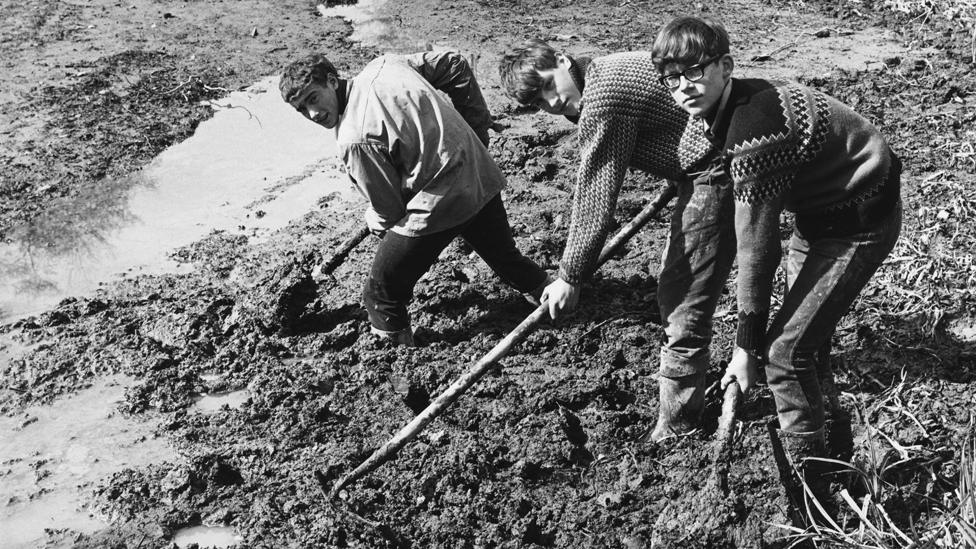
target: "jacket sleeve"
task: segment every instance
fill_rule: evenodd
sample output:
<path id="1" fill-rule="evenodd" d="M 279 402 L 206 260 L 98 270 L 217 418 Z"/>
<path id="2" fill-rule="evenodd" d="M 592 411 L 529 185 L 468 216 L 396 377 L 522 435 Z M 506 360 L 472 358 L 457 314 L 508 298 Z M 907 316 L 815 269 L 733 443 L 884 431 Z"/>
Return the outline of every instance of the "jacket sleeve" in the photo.
<path id="1" fill-rule="evenodd" d="M 364 217 L 369 228 L 375 230 L 385 230 L 397 224 L 407 213 L 401 189 L 401 179 L 390 154 L 385 146 L 371 143 L 358 143 L 343 148 L 342 157 L 347 173 L 361 193 L 367 198 L 370 204 Z"/>
<path id="2" fill-rule="evenodd" d="M 631 159 L 637 139 L 638 122 L 634 117 L 623 115 L 611 115 L 589 105 L 580 122 L 579 130 L 580 164 L 578 169 L 568 238 L 560 265 L 560 277 L 567 282 L 579 284 L 595 270 L 599 254 L 610 229 L 620 189 Z M 590 116 L 590 112 L 595 112 L 596 116 Z"/>
<path id="3" fill-rule="evenodd" d="M 447 94 L 455 108 L 473 130 L 483 144 L 487 147 L 489 142 L 488 130 L 492 123 L 490 113 L 470 64 L 460 53 L 448 51 L 442 52 L 423 52 L 405 56 L 407 63 L 424 77 L 434 88 Z"/>

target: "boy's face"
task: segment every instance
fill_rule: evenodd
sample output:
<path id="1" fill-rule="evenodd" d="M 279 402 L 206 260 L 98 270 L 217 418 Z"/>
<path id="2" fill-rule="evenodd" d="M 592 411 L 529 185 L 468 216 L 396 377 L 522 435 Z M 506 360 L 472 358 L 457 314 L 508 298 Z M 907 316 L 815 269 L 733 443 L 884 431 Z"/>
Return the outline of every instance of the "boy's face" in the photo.
<path id="1" fill-rule="evenodd" d="M 330 75 L 324 85 L 314 81 L 307 85 L 305 89 L 289 103 L 304 116 L 313 122 L 330 129 L 335 127 L 339 120 L 339 107 L 336 92 L 338 81 L 334 75 Z"/>
<path id="2" fill-rule="evenodd" d="M 542 110 L 551 114 L 567 116 L 578 116 L 581 97 L 580 93 L 570 73 L 571 62 L 565 55 L 557 54 L 557 66 L 552 69 L 538 71 L 538 75 L 543 81 L 541 89 L 533 104 Z"/>
<path id="3" fill-rule="evenodd" d="M 708 117 L 719 104 L 725 87 L 731 77 L 734 65 L 731 55 L 726 54 L 719 57 L 707 59 L 702 63 L 691 65 L 687 65 L 679 63 L 670 63 L 663 68 L 662 77 L 672 80 L 677 80 L 671 85 L 665 83 L 673 98 L 680 107 L 693 116 L 698 117 Z"/>

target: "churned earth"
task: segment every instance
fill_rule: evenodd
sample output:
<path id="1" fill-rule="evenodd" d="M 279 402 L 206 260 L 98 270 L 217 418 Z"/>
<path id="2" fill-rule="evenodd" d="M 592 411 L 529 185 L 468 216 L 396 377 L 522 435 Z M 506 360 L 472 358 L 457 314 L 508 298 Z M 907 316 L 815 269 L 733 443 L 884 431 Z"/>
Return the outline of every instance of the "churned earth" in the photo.
<path id="1" fill-rule="evenodd" d="M 668 211 L 642 231 L 587 284 L 579 311 L 567 321 L 543 323 L 395 458 L 341 492 L 335 502 L 324 497 L 314 471 L 330 484 L 358 465 L 534 310 L 521 296 L 502 286 L 464 244 L 454 243 L 419 286 L 411 309 L 421 346 L 396 349 L 370 335 L 359 292 L 374 246 L 367 239 L 328 280 L 313 279 L 312 270 L 363 222 L 337 199 L 310 204 L 285 227 L 261 240 L 223 230 L 172 253 L 186 267 L 175 274 L 126 277 L 51 310 L 3 325 L 1 413 L 31 423 L 27 406 L 51 404 L 119 373 L 131 379 L 117 410 L 127 417 L 151 422 L 178 457 L 115 471 L 82 490 L 85 505 L 103 526 L 95 530 L 51 529 L 48 547 L 170 547 L 181 528 L 199 525 L 232 527 L 242 547 L 702 547 L 785 547 L 784 504 L 765 423 L 775 414 L 770 392 L 762 388 L 745 399 L 728 469 L 728 492 L 711 485 L 711 443 L 721 402 L 713 392 L 702 432 L 656 446 L 643 441 L 657 414 L 656 359 L 662 335 L 655 303 L 655 280 Z M 849 494 L 883 504 L 885 518 L 872 508 L 871 521 L 920 535 L 951 522 L 976 400 L 976 266 L 970 248 L 976 233 L 974 69 L 969 29 L 937 13 L 921 18 L 867 2 L 788 3 L 739 0 L 670 4 L 640 0 L 540 2 L 473 0 L 373 3 L 369 9 L 387 26 L 370 40 L 350 41 L 351 23 L 323 15 L 315 1 L 2 1 L 5 24 L 0 31 L 3 60 L 0 237 L 41 250 L 71 243 L 78 232 L 71 216 L 92 206 L 91 197 L 124 196 L 132 174 L 213 114 L 207 103 L 276 73 L 290 59 L 314 50 L 326 52 L 349 75 L 378 53 L 439 48 L 460 49 L 474 62 L 489 105 L 504 131 L 493 134 L 490 150 L 510 180 L 504 196 L 519 247 L 547 268 L 555 269 L 565 240 L 577 153 L 572 124 L 519 107 L 502 95 L 495 67 L 502 52 L 525 38 L 540 37 L 577 56 L 649 48 L 657 29 L 674 15 L 694 13 L 723 19 L 732 34 L 738 73 L 797 79 L 844 100 L 879 126 L 905 160 L 903 239 L 835 333 L 833 362 L 844 405 L 855 414 L 855 462 L 876 485 L 854 482 Z M 616 219 L 625 224 L 655 195 L 662 183 L 632 172 L 621 194 Z M 713 382 L 730 347 L 737 312 L 729 294 L 715 315 Z M 193 405 L 198 395 L 246 389 L 244 404 L 203 414 Z M 16 465 L 1 462 L 0 481 Z M 853 512 L 840 513 L 857 533 Z M 53 226 L 61 244 L 45 241 Z"/>

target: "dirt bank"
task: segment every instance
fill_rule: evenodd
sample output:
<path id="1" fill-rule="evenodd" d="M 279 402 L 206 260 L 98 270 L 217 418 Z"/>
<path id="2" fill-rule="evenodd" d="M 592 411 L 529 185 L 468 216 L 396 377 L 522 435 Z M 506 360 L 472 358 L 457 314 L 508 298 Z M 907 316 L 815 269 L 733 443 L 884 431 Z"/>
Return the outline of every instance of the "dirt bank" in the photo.
<path id="1" fill-rule="evenodd" d="M 217 233 L 174 254 L 194 268 L 187 274 L 133 278 L 108 286 L 95 297 L 68 300 L 50 312 L 3 327 L 8 336 L 32 349 L 5 366 L 0 411 L 14 416 L 27 404 L 49 401 L 114 372 L 136 377 L 122 407 L 125 413 L 154 419 L 185 460 L 122 471 L 89 490 L 93 511 L 108 521 L 99 533 L 50 532 L 51 545 L 82 547 L 167 547 L 180 527 L 199 524 L 232 526 L 251 547 L 647 547 L 667 502 L 701 487 L 719 403 L 710 401 L 705 432 L 658 447 L 641 442 L 656 413 L 656 358 L 661 334 L 654 304 L 655 278 L 666 222 L 654 222 L 585 287 L 584 304 L 570 321 L 540 328 L 391 463 L 345 491 L 343 506 L 383 527 L 369 527 L 325 501 L 311 473 L 320 469 L 331 482 L 360 462 L 532 311 L 520 296 L 500 286 L 463 245 L 454 244 L 418 288 L 412 309 L 424 346 L 394 350 L 371 336 L 358 296 L 373 244 L 360 245 L 330 281 L 315 285 L 311 268 L 362 222 L 325 201 L 267 240 Z M 881 493 L 889 518 L 905 532 L 943 524 L 958 481 L 960 440 L 972 430 L 971 411 L 976 403 L 976 345 L 973 334 L 976 273 L 969 244 L 974 238 L 973 76 L 966 32 L 934 23 L 912 25 L 864 4 L 804 5 L 734 1 L 674 6 L 644 1 L 535 3 L 494 0 L 390 3 L 387 14 L 404 41 L 478 52 L 478 73 L 494 113 L 511 128 L 492 137 L 491 151 L 510 179 L 505 197 L 520 248 L 553 269 L 564 242 L 576 155 L 572 125 L 517 108 L 500 94 L 494 64 L 508 45 L 534 35 L 576 54 L 648 48 L 659 25 L 690 7 L 724 19 L 735 38 L 742 72 L 793 76 L 847 101 L 878 124 L 906 160 L 906 236 L 837 331 L 833 359 L 846 406 L 856 411 L 857 460 L 887 483 Z M 138 168 L 170 144 L 187 136 L 211 111 L 198 103 L 272 74 L 291 57 L 315 49 L 332 53 L 342 71 L 353 71 L 376 52 L 344 41 L 348 24 L 319 16 L 313 2 L 155 2 L 137 5 L 94 1 L 2 3 L 11 23 L 4 30 L 3 191 L 1 235 L 12 239 L 46 216 L 59 219 L 72 200 Z M 769 391 L 759 390 L 746 401 L 731 470 L 725 537 L 739 547 L 776 546 L 784 532 L 771 526 L 782 506 L 764 423 L 775 411 Z M 241 407 L 206 416 L 192 409 L 194 395 L 247 388 L 251 398 Z M 659 183 L 631 173 L 621 196 L 618 219 L 624 223 L 640 209 Z M 726 297 L 716 317 L 716 362 L 728 351 L 734 326 L 734 301 Z M 888 34 L 913 49 L 878 41 Z"/>

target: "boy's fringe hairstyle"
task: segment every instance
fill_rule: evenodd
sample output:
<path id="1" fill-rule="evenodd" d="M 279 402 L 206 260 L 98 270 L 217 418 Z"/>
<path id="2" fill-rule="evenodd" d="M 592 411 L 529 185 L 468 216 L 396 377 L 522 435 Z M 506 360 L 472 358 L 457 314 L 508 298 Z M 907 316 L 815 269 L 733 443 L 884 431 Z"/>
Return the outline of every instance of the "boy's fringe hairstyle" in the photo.
<path id="1" fill-rule="evenodd" d="M 329 75 L 339 76 L 335 66 L 324 55 L 316 53 L 307 56 L 291 63 L 284 68 L 279 83 L 279 89 L 282 97 L 286 102 L 290 103 L 292 99 L 303 91 L 310 83 L 315 82 L 324 85 Z"/>
<path id="2" fill-rule="evenodd" d="M 548 43 L 537 39 L 530 39 L 518 47 L 505 54 L 499 64 L 499 74 L 502 84 L 508 95 L 523 105 L 529 105 L 535 100 L 542 88 L 543 81 L 538 72 L 553 69 L 557 66 L 556 51 Z"/>
<path id="3" fill-rule="evenodd" d="M 712 57 L 728 54 L 730 50 L 728 33 L 722 24 L 708 19 L 688 16 L 674 19 L 661 29 L 656 38 L 652 50 L 653 61 L 658 70 L 662 71 L 665 66 L 671 63 L 687 65 L 693 65 Z"/>

